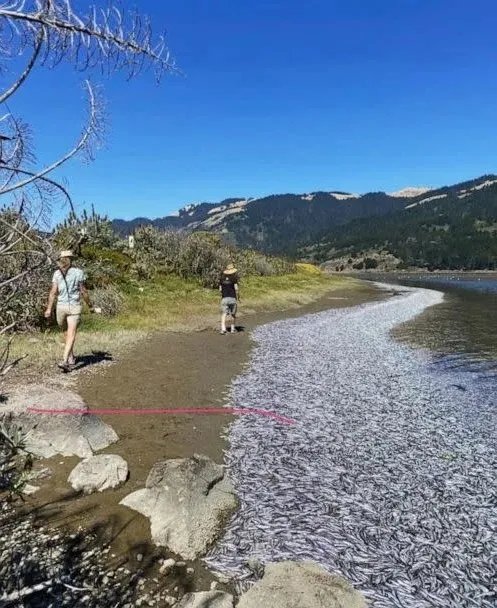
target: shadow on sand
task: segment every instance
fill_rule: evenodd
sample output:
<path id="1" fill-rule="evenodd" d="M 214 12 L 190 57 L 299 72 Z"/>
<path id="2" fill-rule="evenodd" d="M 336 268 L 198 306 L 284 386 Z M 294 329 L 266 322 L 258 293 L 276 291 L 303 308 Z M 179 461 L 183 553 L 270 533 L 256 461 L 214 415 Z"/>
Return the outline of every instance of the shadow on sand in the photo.
<path id="1" fill-rule="evenodd" d="M 96 365 L 103 362 L 108 361 L 114 361 L 114 358 L 111 353 L 104 351 L 91 351 L 91 354 L 81 355 L 77 357 L 75 365 L 71 367 L 70 371 L 78 371 L 89 366 Z"/>

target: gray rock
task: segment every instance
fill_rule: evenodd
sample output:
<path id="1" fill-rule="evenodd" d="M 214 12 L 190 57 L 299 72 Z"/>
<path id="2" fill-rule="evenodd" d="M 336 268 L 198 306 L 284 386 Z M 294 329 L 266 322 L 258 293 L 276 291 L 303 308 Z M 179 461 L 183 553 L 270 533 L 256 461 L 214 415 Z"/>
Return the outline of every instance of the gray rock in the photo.
<path id="1" fill-rule="evenodd" d="M 266 565 L 264 578 L 258 582 L 241 597 L 237 608 L 259 608 L 263 607 L 280 608 L 347 608 L 365 608 L 366 604 L 362 595 L 353 589 L 345 579 L 328 573 L 318 565 L 312 562 L 295 562 L 290 561 Z"/>
<path id="2" fill-rule="evenodd" d="M 210 591 L 208 592 L 190 593 L 184 596 L 180 602 L 174 608 L 233 608 L 234 604 L 234 597 L 228 594 L 220 591 Z M 262 606 L 257 607 L 262 608 Z"/>
<path id="3" fill-rule="evenodd" d="M 146 488 L 135 492 L 124 498 L 120 503 L 141 513 L 151 519 L 151 533 L 153 542 L 159 546 L 165 546 L 186 559 L 194 559 L 204 554 L 220 533 L 222 526 L 238 504 L 231 483 L 224 477 L 224 468 L 205 457 L 196 455 L 190 458 L 162 461 L 155 464 L 146 480 Z"/>
<path id="4" fill-rule="evenodd" d="M 86 458 L 92 456 L 94 451 L 100 450 L 117 441 L 118 437 L 111 427 L 105 424 L 95 416 L 88 414 L 89 409 L 80 396 L 71 391 L 50 389 L 39 385 L 30 385 L 13 390 L 8 396 L 7 401 L 0 410 L 0 420 L 12 415 L 13 423 L 22 427 L 24 432 L 29 432 L 26 441 L 26 449 L 36 456 L 49 458 L 57 454 Z M 51 414 L 34 413 L 27 410 L 32 407 L 48 410 L 57 410 L 72 411 L 75 413 Z"/>
<path id="5" fill-rule="evenodd" d="M 82 461 L 73 469 L 69 476 L 68 481 L 75 491 L 82 491 L 86 493 L 91 493 L 95 491 L 101 491 L 118 487 L 125 482 L 128 476 L 128 466 L 126 462 L 121 456 L 105 454 L 93 456 Z"/>

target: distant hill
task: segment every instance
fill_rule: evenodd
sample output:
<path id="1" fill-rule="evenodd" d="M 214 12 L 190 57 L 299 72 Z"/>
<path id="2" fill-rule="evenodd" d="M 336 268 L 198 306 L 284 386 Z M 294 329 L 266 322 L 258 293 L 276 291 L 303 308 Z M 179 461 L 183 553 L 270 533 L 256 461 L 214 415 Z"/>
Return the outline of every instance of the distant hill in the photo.
<path id="1" fill-rule="evenodd" d="M 371 268 L 386 262 L 391 263 L 394 259 L 399 268 L 452 269 L 470 270 L 497 269 L 497 175 L 488 175 L 471 181 L 430 191 L 410 199 L 403 209 L 381 216 L 355 220 L 340 228 L 335 227 L 325 230 L 317 242 L 299 250 L 302 256 L 321 262 L 328 262 L 331 267 L 360 268 L 365 264 Z"/>
<path id="2" fill-rule="evenodd" d="M 257 199 L 235 198 L 228 199 L 216 204 L 209 203 L 191 204 L 179 210 L 178 214 L 156 219 L 150 219 L 141 217 L 128 221 L 117 219 L 113 220 L 113 228 L 122 235 L 130 234 L 139 225 L 152 225 L 160 229 L 204 230 L 223 233 L 241 247 L 250 247 L 269 253 L 296 253 L 298 245 L 311 242 L 321 234 L 324 227 L 330 228 L 336 225 L 342 225 L 356 218 L 380 215 L 404 208 L 406 199 L 402 196 L 390 196 L 384 193 L 371 193 L 361 196 L 340 192 L 317 192 L 308 194 L 279 194 Z"/>
<path id="3" fill-rule="evenodd" d="M 219 203 L 190 204 L 179 210 L 177 214 L 157 219 L 139 218 L 128 221 L 117 219 L 113 221 L 114 229 L 124 235 L 130 234 L 137 226 L 150 224 L 160 229 L 202 230 L 223 233 L 226 239 L 239 245 L 271 253 L 280 253 L 322 261 L 348 254 L 358 256 L 362 250 L 386 248 L 404 264 L 440 265 L 456 263 L 454 256 L 446 259 L 448 250 L 454 251 L 462 233 L 473 239 L 480 249 L 493 250 L 494 235 L 492 222 L 497 221 L 497 176 L 487 175 L 474 180 L 437 189 L 412 187 L 391 193 L 375 192 L 361 195 L 338 191 L 301 194 L 278 194 L 256 199 L 237 197 L 224 200 Z M 414 243 L 418 243 L 423 252 L 430 251 L 426 259 Z M 437 258 L 435 252 L 443 250 L 443 254 Z"/>

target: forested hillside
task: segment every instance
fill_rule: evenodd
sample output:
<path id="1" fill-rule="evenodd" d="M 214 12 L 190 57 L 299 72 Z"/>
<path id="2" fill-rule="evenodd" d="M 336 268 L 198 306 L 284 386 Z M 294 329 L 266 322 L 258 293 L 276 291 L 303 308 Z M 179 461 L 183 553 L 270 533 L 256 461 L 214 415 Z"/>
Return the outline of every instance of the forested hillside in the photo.
<path id="1" fill-rule="evenodd" d="M 371 217 L 366 220 L 354 220 L 345 227 L 331 229 L 315 246 L 300 251 L 320 262 L 352 256 L 354 260 L 366 252 L 388 252 L 399 258 L 401 267 L 416 267 L 436 269 L 461 269 L 472 270 L 497 268 L 497 180 L 490 176 L 483 181 L 462 184 L 458 187 L 439 191 L 423 204 L 410 205 L 404 210 L 387 214 L 380 218 Z"/>
<path id="2" fill-rule="evenodd" d="M 122 235 L 130 234 L 140 226 L 150 225 L 162 230 L 203 231 L 218 233 L 226 244 L 272 253 L 322 261 L 355 258 L 364 251 L 371 255 L 380 250 L 397 257 L 401 266 L 480 269 L 494 267 L 497 250 L 495 231 L 497 224 L 497 176 L 487 175 L 470 181 L 437 189 L 421 188 L 409 188 L 393 193 L 378 192 L 359 195 L 342 192 L 316 192 L 308 194 L 279 194 L 256 199 L 230 198 L 218 204 L 209 203 L 191 204 L 183 207 L 177 214 L 154 220 L 141 217 L 130 221 L 113 220 L 113 228 Z"/>

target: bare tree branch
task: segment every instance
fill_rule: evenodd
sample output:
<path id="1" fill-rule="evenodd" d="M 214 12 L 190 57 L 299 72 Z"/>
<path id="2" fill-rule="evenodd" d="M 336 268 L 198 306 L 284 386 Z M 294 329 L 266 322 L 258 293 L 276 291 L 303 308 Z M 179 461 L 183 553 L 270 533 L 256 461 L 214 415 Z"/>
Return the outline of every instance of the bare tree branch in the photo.
<path id="1" fill-rule="evenodd" d="M 75 146 L 63 156 L 53 163 L 36 173 L 31 175 L 27 178 L 5 187 L 0 193 L 0 196 L 25 187 L 29 184 L 44 177 L 58 168 L 76 155 L 79 151 L 84 150 L 90 141 L 91 137 L 97 135 L 97 128 L 99 124 L 99 110 L 94 90 L 89 81 L 86 81 L 87 92 L 89 97 L 90 111 L 90 119 L 81 137 Z"/>
<path id="2" fill-rule="evenodd" d="M 98 65 L 107 74 L 124 69 L 128 71 L 128 76 L 133 77 L 145 67 L 154 66 L 158 80 L 164 72 L 178 72 L 167 50 L 164 36 L 154 38 L 150 21 L 136 13 L 132 13 L 125 19 L 122 11 L 112 4 L 106 9 L 89 8 L 87 15 L 80 17 L 72 7 L 70 0 L 35 0 L 29 3 L 21 0 L 0 6 L 0 18 L 4 18 L 7 23 L 5 36 L 7 40 L 17 39 L 18 48 L 22 49 L 32 40 L 32 36 L 42 31 L 46 43 L 43 50 L 43 62 L 49 62 L 53 66 L 68 58 L 78 70 L 85 71 Z M 25 7 L 27 3 L 31 6 L 31 10 Z"/>
<path id="3" fill-rule="evenodd" d="M 8 337 L 7 343 L 0 350 L 0 378 L 17 362 L 9 363 L 10 333 L 20 327 L 32 327 L 38 313 L 40 299 L 52 262 L 53 242 L 43 234 L 42 227 L 47 226 L 49 214 L 54 204 L 67 203 L 73 213 L 74 204 L 66 187 L 53 178 L 52 173 L 76 157 L 85 157 L 91 160 L 105 133 L 104 105 L 96 89 L 87 78 L 84 82 L 88 98 L 87 107 L 88 115 L 76 143 L 47 166 L 37 168 L 29 125 L 11 112 L 6 102 L 14 98 L 38 67 L 54 68 L 62 62 L 70 63 L 77 71 L 85 72 L 98 68 L 106 76 L 118 71 L 125 71 L 129 79 L 150 68 L 154 69 L 157 81 L 166 73 L 179 72 L 171 59 L 163 36 L 154 36 L 150 21 L 136 13 L 126 13 L 111 1 L 105 10 L 90 6 L 84 14 L 73 8 L 73 0 L 0 0 L 0 73 L 3 79 L 8 64 L 19 65 L 15 58 L 24 57 L 24 63 L 0 93 L 0 199 L 4 205 L 0 210 L 0 337 Z"/>
<path id="4" fill-rule="evenodd" d="M 38 37 L 33 53 L 24 71 L 17 79 L 10 88 L 5 91 L 0 97 L 0 104 L 4 103 L 17 91 L 27 78 L 32 70 L 41 51 L 44 39 L 42 33 Z"/>
<path id="5" fill-rule="evenodd" d="M 58 190 L 63 194 L 67 201 L 70 207 L 70 209 L 74 211 L 74 206 L 72 198 L 68 191 L 62 184 L 44 176 L 25 169 L 20 169 L 6 165 L 1 168 L 7 171 L 10 171 L 14 174 L 21 174 L 26 175 L 31 177 L 35 180 L 39 180 L 53 187 Z"/>

